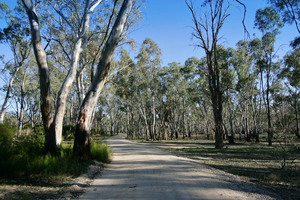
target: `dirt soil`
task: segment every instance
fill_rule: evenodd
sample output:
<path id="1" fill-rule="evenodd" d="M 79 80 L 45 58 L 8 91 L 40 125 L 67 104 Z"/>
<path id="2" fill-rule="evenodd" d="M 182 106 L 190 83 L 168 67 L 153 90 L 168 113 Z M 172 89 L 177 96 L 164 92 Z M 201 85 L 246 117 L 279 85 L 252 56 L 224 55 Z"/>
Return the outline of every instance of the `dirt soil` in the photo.
<path id="1" fill-rule="evenodd" d="M 162 199 L 166 200 L 173 199 L 246 199 L 282 199 L 278 195 L 254 184 L 243 180 L 237 176 L 225 172 L 208 166 L 194 160 L 173 155 L 167 151 L 156 147 L 151 146 L 151 144 L 141 144 L 125 140 L 125 135 L 118 135 L 107 140 L 114 152 L 113 162 L 109 164 L 105 170 L 98 176 L 82 196 L 78 197 L 81 199 Z"/>
<path id="2" fill-rule="evenodd" d="M 87 173 L 83 174 L 76 178 L 66 177 L 68 178 L 55 177 L 48 179 L 42 179 L 38 177 L 31 177 L 26 179 L 12 180 L 0 180 L 0 200 L 4 200 L 35 199 L 62 199 L 60 200 L 76 199 L 80 196 L 93 180 L 97 175 L 99 175 L 104 168 L 104 164 L 94 161 L 96 164 L 89 166 Z"/>

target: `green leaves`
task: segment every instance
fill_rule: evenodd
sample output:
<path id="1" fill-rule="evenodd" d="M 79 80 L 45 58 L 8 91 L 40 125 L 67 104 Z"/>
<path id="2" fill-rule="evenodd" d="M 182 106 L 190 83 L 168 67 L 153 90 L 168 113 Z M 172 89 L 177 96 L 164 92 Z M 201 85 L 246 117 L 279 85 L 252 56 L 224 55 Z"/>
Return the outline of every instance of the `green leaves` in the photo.
<path id="1" fill-rule="evenodd" d="M 300 19 L 300 1 L 298 0 L 269 0 L 269 1 L 275 8 L 277 12 L 281 14 L 283 21 L 283 22 L 288 23 L 290 24 L 295 23 L 296 26 L 299 33 L 300 33 L 300 29 L 299 25 Z"/>
<path id="2" fill-rule="evenodd" d="M 259 29 L 262 32 L 269 31 L 275 34 L 276 34 L 280 33 L 278 32 L 279 28 L 282 28 L 284 24 L 282 22 L 280 16 L 273 7 L 267 7 L 263 9 L 259 9 L 256 13 L 255 20 L 255 27 Z"/>
<path id="3" fill-rule="evenodd" d="M 281 76 L 285 77 L 289 81 L 290 85 L 294 87 L 299 89 L 300 87 L 300 48 L 299 48 L 288 54 L 284 57 L 284 61 L 285 67 L 282 72 L 281 75 Z"/>
<path id="4" fill-rule="evenodd" d="M 4 2 L 0 2 L 0 19 L 4 17 L 2 16 L 4 16 L 8 13 L 12 11 L 11 10 L 9 6 L 5 3 Z"/>

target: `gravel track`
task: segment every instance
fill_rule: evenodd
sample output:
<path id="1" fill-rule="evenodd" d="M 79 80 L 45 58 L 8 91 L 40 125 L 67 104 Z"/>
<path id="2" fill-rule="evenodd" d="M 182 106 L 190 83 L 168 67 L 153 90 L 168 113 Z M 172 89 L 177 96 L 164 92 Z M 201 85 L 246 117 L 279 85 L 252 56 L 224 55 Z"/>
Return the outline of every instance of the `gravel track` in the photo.
<path id="1" fill-rule="evenodd" d="M 169 200 L 176 199 L 180 200 L 193 199 L 241 199 L 245 200 L 250 199 L 280 199 L 278 196 L 261 188 L 254 184 L 243 181 L 237 176 L 221 171 L 187 158 L 178 157 L 171 154 L 165 150 L 145 144 L 136 143 L 125 139 L 125 135 L 118 135 L 107 140 L 114 153 L 113 160 L 106 168 L 94 181 L 86 191 L 79 199 L 121 199 L 125 200 L 142 199 L 156 199 Z"/>

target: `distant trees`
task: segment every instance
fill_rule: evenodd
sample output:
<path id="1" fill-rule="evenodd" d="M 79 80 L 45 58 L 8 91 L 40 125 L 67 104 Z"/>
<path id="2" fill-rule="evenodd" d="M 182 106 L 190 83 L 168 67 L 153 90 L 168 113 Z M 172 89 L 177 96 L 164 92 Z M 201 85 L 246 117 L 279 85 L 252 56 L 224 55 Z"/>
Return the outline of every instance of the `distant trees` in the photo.
<path id="1" fill-rule="evenodd" d="M 295 130 L 295 135 L 299 138 L 300 138 L 299 129 L 299 108 L 300 88 L 300 59 L 299 61 L 300 55 L 300 48 L 298 48 L 293 51 L 287 54 L 284 58 L 284 63 L 285 65 L 280 75 L 280 76 L 285 77 L 287 81 L 285 85 L 287 86 L 289 94 L 289 101 L 293 109 L 295 114 L 295 118 L 296 126 L 294 132 Z"/>
<path id="2" fill-rule="evenodd" d="M 15 80 L 17 76 L 21 76 L 20 72 L 23 67 L 22 73 L 26 73 L 26 66 L 31 52 L 30 43 L 30 39 L 29 37 L 30 31 L 27 26 L 27 24 L 22 17 L 22 11 L 16 10 L 19 16 L 14 16 L 10 15 L 10 10 L 6 7 L 4 3 L 1 3 L 0 6 L 6 11 L 4 15 L 6 18 L 9 27 L 4 28 L 0 33 L 0 39 L 1 43 L 7 44 L 9 47 L 13 55 L 13 62 L 6 62 L 3 71 L 9 72 L 10 76 L 8 84 L 6 88 L 6 95 L 3 102 L 1 109 L 0 118 L 0 123 L 3 123 L 9 98 L 12 96 L 12 91 L 14 87 Z M 24 84 L 22 84 L 21 89 L 23 92 L 23 98 L 24 96 Z M 22 120 L 22 116 L 19 120 L 20 124 Z M 19 129 L 21 128 L 19 125 Z"/>
<path id="3" fill-rule="evenodd" d="M 272 7 L 268 7 L 264 9 L 259 9 L 256 13 L 255 22 L 255 26 L 261 31 L 262 35 L 262 39 L 260 45 L 257 50 L 262 51 L 256 55 L 258 55 L 256 63 L 259 68 L 260 73 L 263 96 L 266 108 L 267 108 L 268 132 L 268 142 L 270 146 L 272 145 L 273 133 L 272 126 L 270 102 L 271 73 L 275 70 L 276 66 L 273 61 L 274 55 L 274 44 L 276 40 L 276 37 L 279 33 L 279 28 L 283 27 L 283 23 L 281 21 L 280 17 L 276 11 Z M 266 77 L 266 90 L 264 90 L 264 81 L 263 77 L 265 73 Z"/>
<path id="4" fill-rule="evenodd" d="M 155 60 L 160 51 L 158 46 L 152 39 L 146 39 L 140 47 L 136 62 L 131 59 L 128 52 L 122 48 L 120 60 L 115 65 L 127 67 L 113 75 L 107 86 L 111 92 L 110 104 L 104 103 L 110 119 L 105 126 L 107 132 L 116 133 L 111 131 L 116 129 L 120 132 L 126 132 L 128 137 L 143 138 L 150 140 L 158 140 L 182 138 L 202 138 L 215 139 L 213 110 L 208 81 L 207 77 L 208 71 L 206 63 L 206 57 L 199 59 L 193 57 L 186 60 L 185 65 L 174 62 L 162 67 L 159 59 Z M 224 132 L 224 138 L 232 142 L 236 139 L 244 139 L 248 141 L 268 141 L 268 115 L 266 103 L 266 80 L 261 88 L 261 74 L 257 60 L 260 56 L 261 40 L 255 39 L 249 42 L 240 41 L 235 49 L 231 48 L 226 49 L 222 46 L 217 46 L 217 51 L 220 73 L 221 87 L 223 94 L 222 128 Z M 293 103 L 297 101 L 299 107 L 299 99 L 291 99 L 289 104 L 283 102 L 282 95 L 287 94 L 280 84 L 281 77 L 296 76 L 296 72 L 290 71 L 297 67 L 286 68 L 281 74 L 278 68 L 279 62 L 272 69 L 270 79 L 270 112 L 273 131 L 277 138 L 287 134 L 295 134 L 297 119 Z M 291 52 L 286 58 L 294 59 L 296 58 Z M 288 115 L 293 118 L 293 123 L 287 119 Z M 281 115 L 287 117 L 282 121 Z M 291 91 L 296 91 L 290 85 Z M 155 117 L 153 113 L 153 106 L 155 110 Z M 294 64 L 295 61 L 286 61 Z M 265 71 L 262 77 L 266 78 Z M 284 104 L 283 109 L 279 106 Z M 151 95 L 155 95 L 154 100 Z"/>
<path id="5" fill-rule="evenodd" d="M 144 138 L 150 140 L 161 140 L 183 138 L 205 138 L 215 140 L 215 148 L 222 148 L 226 139 L 233 144 L 236 139 L 259 142 L 268 141 L 269 146 L 279 136 L 299 137 L 299 49 L 297 45 L 280 60 L 275 53 L 274 44 L 282 26 L 279 15 L 276 11 L 277 7 L 269 7 L 256 11 L 255 27 L 261 32 L 261 37 L 246 41 L 241 39 L 234 48 L 219 45 L 220 31 L 229 13 L 230 3 L 221 0 L 205 1 L 203 5 L 203 18 L 199 17 L 194 1 L 185 1 L 191 12 L 194 25 L 193 35 L 197 42 L 196 45 L 204 50 L 205 56 L 201 58 L 191 57 L 183 63 L 172 62 L 163 67 L 161 61 L 161 48 L 151 39 L 147 37 L 134 53 L 130 47 L 116 48 L 126 43 L 135 44 L 126 38 L 127 31 L 140 19 L 139 5 L 135 0 L 113 1 L 88 0 L 84 1 L 41 1 L 22 0 L 14 11 L 9 11 L 6 5 L 0 3 L 0 11 L 4 13 L 8 26 L 0 31 L 1 42 L 9 45 L 14 59 L 9 61 L 2 57 L 3 65 L 0 75 L 6 84 L 1 89 L 5 92 L 0 121 L 10 120 L 19 126 L 19 134 L 22 134 L 23 127 L 33 127 L 40 123 L 44 126 L 47 152 L 56 153 L 63 139 L 64 126 L 75 131 L 74 151 L 82 159 L 87 159 L 89 155 L 91 133 L 108 133 L 112 135 L 122 132 L 133 138 Z"/>

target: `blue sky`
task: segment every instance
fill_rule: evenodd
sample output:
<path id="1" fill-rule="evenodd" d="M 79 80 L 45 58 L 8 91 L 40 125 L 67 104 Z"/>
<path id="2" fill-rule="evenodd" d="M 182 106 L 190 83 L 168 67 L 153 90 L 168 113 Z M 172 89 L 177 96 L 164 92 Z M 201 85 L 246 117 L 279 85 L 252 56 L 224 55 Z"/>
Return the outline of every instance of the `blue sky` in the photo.
<path id="1" fill-rule="evenodd" d="M 138 48 L 145 38 L 151 38 L 159 45 L 162 50 L 162 57 L 163 65 L 173 62 L 179 62 L 184 63 L 187 58 L 194 56 L 201 58 L 204 54 L 203 50 L 193 46 L 196 42 L 196 40 L 192 40 L 192 29 L 193 25 L 191 15 L 186 5 L 184 0 L 146 0 L 145 7 L 142 11 L 144 19 L 136 29 L 128 37 L 135 39 L 137 43 Z M 220 35 L 223 39 L 219 42 L 226 47 L 235 47 L 235 44 L 240 40 L 244 38 L 244 33 L 242 24 L 243 8 L 240 6 L 233 6 L 230 10 L 230 15 L 225 22 Z M 257 37 L 261 36 L 259 32 L 253 29 L 256 9 L 268 7 L 267 0 L 242 0 L 247 7 L 246 25 L 253 39 L 255 32 Z M 285 25 L 277 39 L 276 49 L 280 47 L 278 53 L 281 57 L 290 49 L 289 46 L 290 41 L 296 37 L 298 33 L 294 25 Z M 16 4 L 17 0 L 1 0 L 7 3 L 12 7 Z M 0 24 L 0 28 L 3 28 L 5 25 L 1 19 Z M 0 53 L 0 54 L 4 54 L 2 47 Z"/>
<path id="2" fill-rule="evenodd" d="M 143 9 L 143 14 L 144 18 L 137 30 L 130 34 L 129 37 L 136 39 L 138 46 L 142 43 L 144 39 L 148 37 L 154 40 L 159 45 L 162 50 L 162 57 L 163 65 L 166 65 L 171 62 L 179 62 L 184 63 L 187 58 L 194 56 L 200 58 L 205 55 L 204 54 L 203 50 L 194 47 L 196 40 L 192 40 L 191 36 L 193 24 L 190 12 L 187 7 L 184 0 L 150 0 L 146 1 L 146 8 Z M 239 40 L 244 39 L 244 33 L 242 24 L 243 10 L 242 6 L 233 6 L 230 11 L 230 16 L 226 20 L 220 35 L 223 39 L 219 42 L 226 47 L 235 47 L 235 45 Z M 253 29 L 256 9 L 268 7 L 267 0 L 243 0 L 247 7 L 246 25 L 252 39 L 254 32 L 258 38 L 261 36 L 259 32 Z M 298 34 L 295 25 L 286 25 L 281 31 L 276 44 L 276 50 L 281 45 L 281 50 L 277 53 L 282 57 L 289 49 L 289 44 Z"/>

